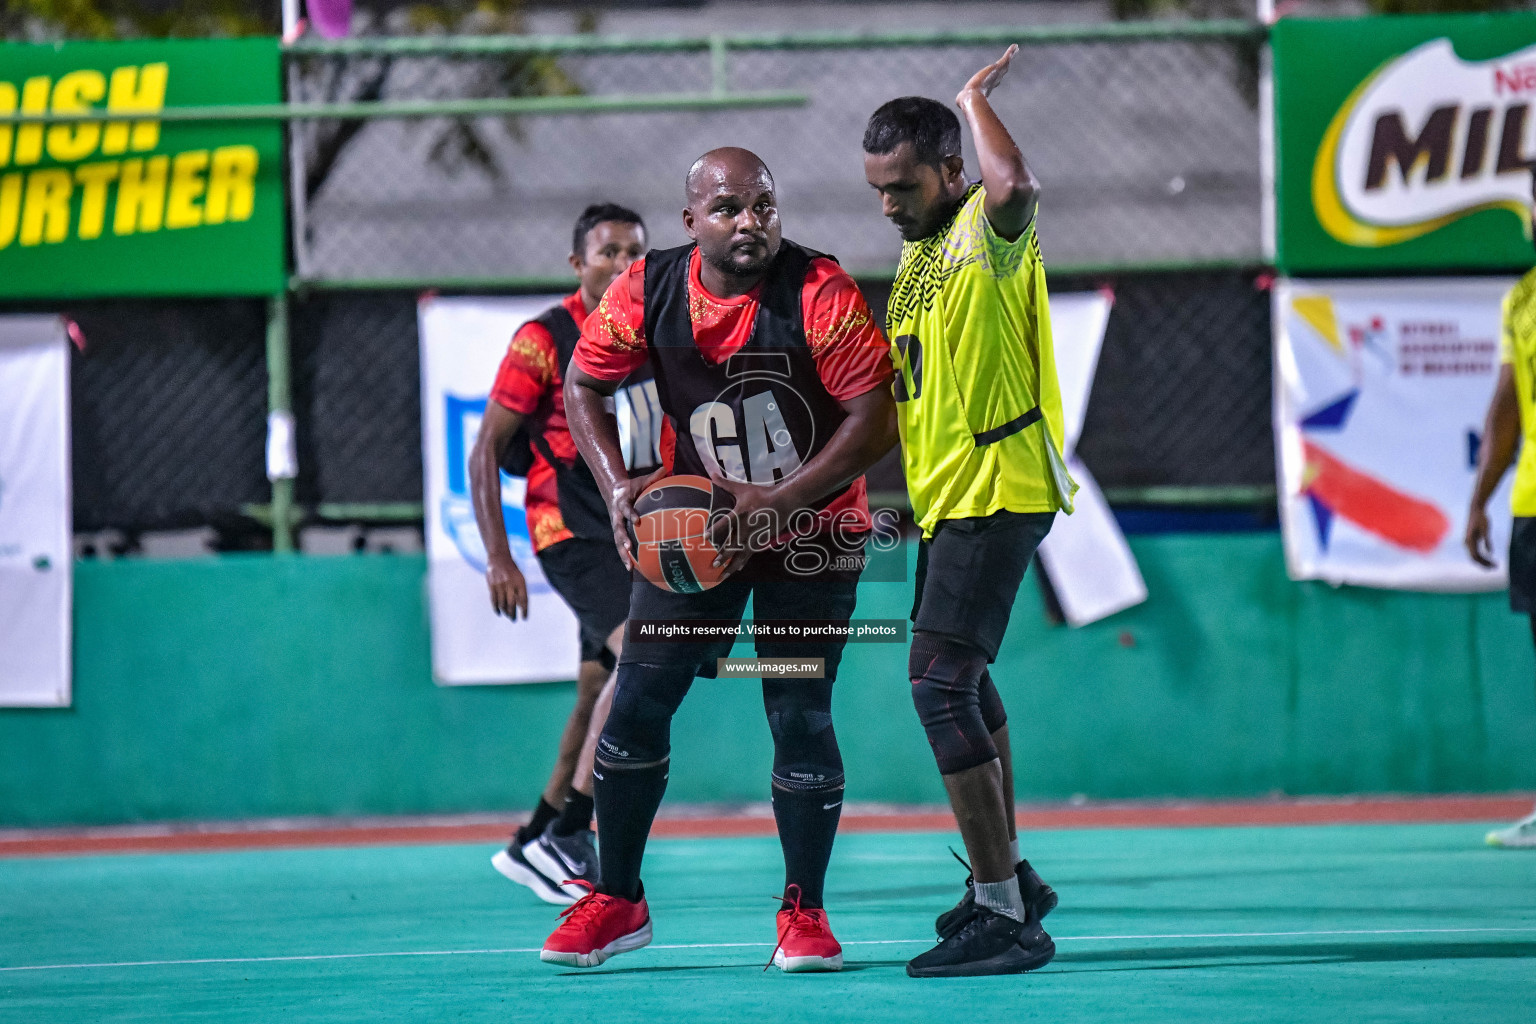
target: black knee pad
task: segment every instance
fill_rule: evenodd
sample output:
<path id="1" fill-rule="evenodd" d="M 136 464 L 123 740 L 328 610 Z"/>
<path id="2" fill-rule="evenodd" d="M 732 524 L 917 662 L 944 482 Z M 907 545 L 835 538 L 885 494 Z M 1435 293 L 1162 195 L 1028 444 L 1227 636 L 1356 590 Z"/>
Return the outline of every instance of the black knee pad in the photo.
<path id="1" fill-rule="evenodd" d="M 981 715 L 989 734 L 995 733 L 1007 724 L 1007 714 L 999 693 L 988 670 L 984 669 L 981 676 L 978 695 Z"/>
<path id="2" fill-rule="evenodd" d="M 987 655 L 978 648 L 942 635 L 919 632 L 914 635 L 909 662 L 913 700 L 941 773 L 947 775 L 973 768 L 997 758 L 997 751 L 981 709 L 980 680 L 986 670 Z"/>
<path id="3" fill-rule="evenodd" d="M 612 706 L 597 745 L 596 760 L 607 767 L 616 769 L 644 767 L 665 761 L 670 754 L 670 725 L 672 718 L 691 685 L 694 676 L 691 666 L 659 666 L 640 664 L 620 665 Z"/>
<path id="4" fill-rule="evenodd" d="M 840 789 L 844 783 L 843 767 L 831 717 L 831 680 L 764 680 L 764 704 L 775 746 L 773 774 L 774 785 L 790 791 L 818 791 Z"/>

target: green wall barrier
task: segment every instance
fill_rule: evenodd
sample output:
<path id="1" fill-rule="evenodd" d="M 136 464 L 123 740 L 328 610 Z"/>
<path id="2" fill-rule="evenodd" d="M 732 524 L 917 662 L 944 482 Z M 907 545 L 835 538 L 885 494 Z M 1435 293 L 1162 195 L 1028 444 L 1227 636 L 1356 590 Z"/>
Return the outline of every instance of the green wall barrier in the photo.
<path id="1" fill-rule="evenodd" d="M 76 569 L 75 707 L 64 710 L 0 709 L 0 825 L 23 826 L 263 816 L 481 812 L 525 809 L 540 791 L 573 693 L 570 684 L 439 689 L 431 682 L 421 556 L 310 557 L 227 556 L 186 562 L 83 562 Z M 1509 613 L 1503 593 L 1472 596 L 1407 594 L 1289 583 L 1276 535 L 1145 536 L 1132 540 L 1152 597 L 1147 604 L 1080 631 L 1046 625 L 1035 586 L 1027 580 L 994 675 L 1010 709 L 1020 799 L 1206 797 L 1365 792 L 1494 791 L 1536 786 L 1536 663 L 1526 621 Z M 862 644 L 848 648 L 834 701 L 852 801 L 941 802 L 944 795 L 908 696 L 904 645 Z M 670 801 L 765 801 L 771 752 L 758 686 L 754 682 L 699 680 L 676 719 Z M 865 584 L 858 615 L 902 618 L 910 606 L 910 583 Z"/>

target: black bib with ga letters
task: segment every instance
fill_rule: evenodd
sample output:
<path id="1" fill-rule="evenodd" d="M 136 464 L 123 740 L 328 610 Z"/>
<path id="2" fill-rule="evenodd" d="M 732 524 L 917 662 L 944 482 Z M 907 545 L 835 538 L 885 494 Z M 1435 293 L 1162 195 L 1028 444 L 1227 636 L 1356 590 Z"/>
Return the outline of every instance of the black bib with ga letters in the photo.
<path id="1" fill-rule="evenodd" d="M 553 454 L 544 435 L 544 422 L 525 421 L 508 444 L 499 465 L 511 475 L 525 477 L 532 465 L 532 452 L 536 449 L 555 470 L 558 500 L 563 522 L 575 537 L 600 540 L 611 538 L 612 531 L 606 505 L 594 476 L 579 454 L 569 467 Z M 648 474 L 660 466 L 661 412 L 649 363 L 644 364 L 622 381 L 613 398 L 625 464 L 632 477 Z M 544 312 L 534 320 L 546 328 L 554 340 L 562 381 L 568 372 L 569 364 L 582 330 L 562 303 Z"/>
<path id="2" fill-rule="evenodd" d="M 672 423 L 677 437 L 673 473 L 707 476 L 712 466 L 731 480 L 769 486 L 793 473 L 823 448 L 847 416 L 823 385 L 805 335 L 801 293 L 812 260 L 823 255 L 784 239 L 762 284 L 756 318 L 746 345 L 718 365 L 707 361 L 695 343 L 689 309 L 688 280 L 693 245 L 650 252 L 645 259 L 644 327 L 660 406 Z M 822 509 L 842 494 L 840 490 L 812 504 Z"/>

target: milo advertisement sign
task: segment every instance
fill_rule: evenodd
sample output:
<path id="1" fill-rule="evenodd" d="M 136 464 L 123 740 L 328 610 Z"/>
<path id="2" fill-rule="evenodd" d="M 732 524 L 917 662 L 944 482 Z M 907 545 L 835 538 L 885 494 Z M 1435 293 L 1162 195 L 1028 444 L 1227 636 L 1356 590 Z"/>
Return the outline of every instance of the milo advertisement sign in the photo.
<path id="1" fill-rule="evenodd" d="M 1536 152 L 1536 12 L 1493 15 L 1383 18 L 1326 21 L 1282 20 L 1274 29 L 1279 265 L 1288 273 L 1413 270 L 1522 269 L 1536 262 L 1531 240 L 1530 208 Z"/>

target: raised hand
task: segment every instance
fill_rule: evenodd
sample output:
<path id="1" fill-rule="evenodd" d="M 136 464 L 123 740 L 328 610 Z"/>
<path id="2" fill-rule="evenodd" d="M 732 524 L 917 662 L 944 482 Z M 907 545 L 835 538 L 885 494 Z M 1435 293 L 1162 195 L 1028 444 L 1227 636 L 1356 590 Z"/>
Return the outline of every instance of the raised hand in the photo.
<path id="1" fill-rule="evenodd" d="M 1006 75 L 1012 60 L 1019 50 L 1018 44 L 1012 44 L 999 60 L 984 67 L 975 74 L 957 96 L 956 103 L 961 104 L 967 92 L 979 92 L 981 96 L 987 97 Z"/>

